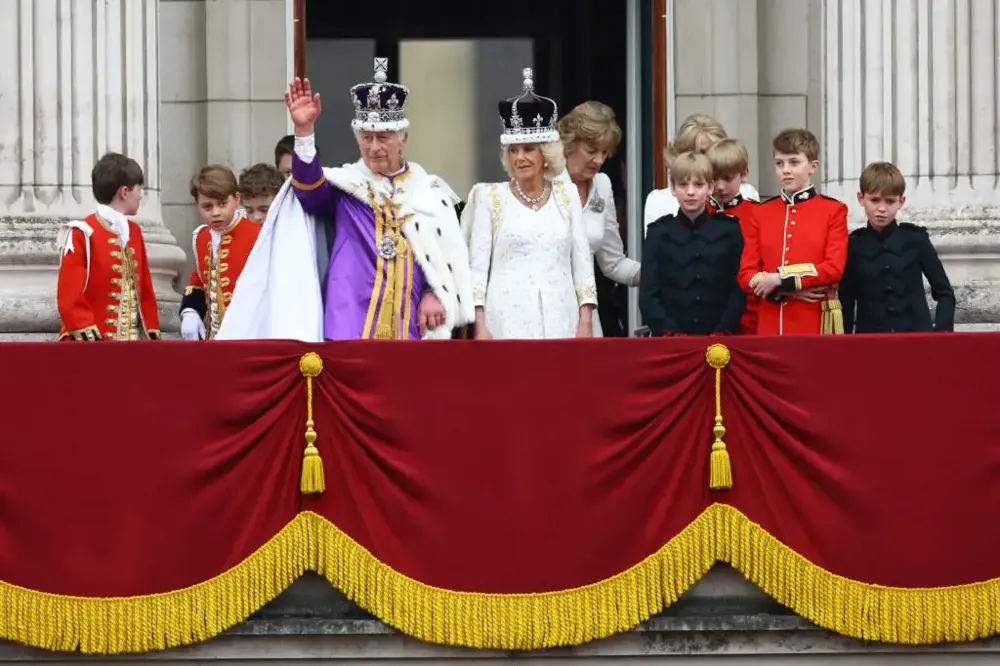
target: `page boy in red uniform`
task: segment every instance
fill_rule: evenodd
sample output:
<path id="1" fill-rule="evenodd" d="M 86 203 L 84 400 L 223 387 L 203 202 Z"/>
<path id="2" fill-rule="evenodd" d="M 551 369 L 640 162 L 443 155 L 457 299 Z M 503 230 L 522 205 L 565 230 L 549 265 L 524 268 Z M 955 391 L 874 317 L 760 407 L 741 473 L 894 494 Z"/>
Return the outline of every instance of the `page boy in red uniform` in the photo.
<path id="1" fill-rule="evenodd" d="M 742 289 L 761 298 L 757 333 L 773 335 L 843 333 L 843 321 L 836 290 L 845 268 L 848 244 L 847 207 L 844 203 L 817 193 L 810 180 L 819 165 L 819 145 L 814 135 L 806 129 L 787 129 L 777 135 L 772 143 L 775 171 L 782 188 L 781 194 L 762 203 L 754 211 L 753 222 L 744 229 L 745 243 L 739 278 Z"/>
<path id="2" fill-rule="evenodd" d="M 191 180 L 190 193 L 196 204 L 203 223 L 193 232 L 193 248 L 196 264 L 181 302 L 181 332 L 185 340 L 214 339 L 221 325 L 233 296 L 233 291 L 261 230 L 261 225 L 251 222 L 240 214 L 241 201 L 237 179 L 230 169 L 223 165 L 207 165 Z"/>
<path id="3" fill-rule="evenodd" d="M 724 139 L 710 147 L 705 153 L 712 166 L 714 174 L 713 194 L 709 199 L 708 209 L 712 212 L 721 212 L 739 219 L 741 231 L 751 224 L 755 208 L 759 205 L 757 201 L 745 198 L 740 191 L 742 186 L 749 181 L 749 155 L 746 146 L 736 139 Z M 746 306 L 740 323 L 739 332 L 745 335 L 752 335 L 756 333 L 759 304 L 759 298 L 753 294 L 748 294 L 746 301 Z"/>
<path id="4" fill-rule="evenodd" d="M 61 321 L 60 340 L 128 340 L 160 338 L 159 317 L 141 227 L 128 218 L 137 214 L 143 197 L 144 175 L 138 163 L 122 154 L 108 153 L 95 164 L 91 176 L 93 194 L 98 204 L 96 212 L 81 221 L 71 221 L 60 231 L 58 245 L 62 249 L 57 284 L 57 306 Z"/>

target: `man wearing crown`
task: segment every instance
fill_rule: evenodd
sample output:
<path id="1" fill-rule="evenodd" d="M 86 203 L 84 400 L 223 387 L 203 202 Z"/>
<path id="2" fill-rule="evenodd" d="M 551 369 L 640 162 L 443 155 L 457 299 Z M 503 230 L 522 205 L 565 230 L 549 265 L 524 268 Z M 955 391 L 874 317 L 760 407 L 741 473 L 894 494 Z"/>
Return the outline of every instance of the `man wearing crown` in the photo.
<path id="1" fill-rule="evenodd" d="M 403 158 L 409 124 L 404 112 L 409 90 L 402 85 L 386 82 L 387 59 L 375 58 L 375 81 L 356 85 L 350 90 L 356 113 L 351 123 L 362 159 L 340 167 L 326 169 L 319 164 L 313 128 L 321 111 L 321 97 L 312 91 L 309 79 L 292 81 L 284 98 L 294 125 L 295 147 L 291 177 L 278 193 L 238 283 L 217 339 L 281 338 L 308 341 L 363 339 L 411 340 L 451 338 L 454 330 L 473 321 L 475 315 L 468 252 L 455 209 L 460 200 L 444 181 Z"/>

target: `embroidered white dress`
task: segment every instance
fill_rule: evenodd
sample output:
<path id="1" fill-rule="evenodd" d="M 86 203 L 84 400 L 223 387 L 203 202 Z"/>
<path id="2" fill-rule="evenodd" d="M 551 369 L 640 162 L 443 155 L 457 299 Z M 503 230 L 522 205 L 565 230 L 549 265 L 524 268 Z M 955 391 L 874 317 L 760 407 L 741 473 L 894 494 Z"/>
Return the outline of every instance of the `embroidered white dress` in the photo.
<path id="1" fill-rule="evenodd" d="M 495 339 L 575 338 L 581 304 L 596 305 L 596 293 L 591 256 L 583 223 L 578 197 L 572 197 L 563 183 L 556 181 L 548 201 L 537 212 L 518 202 L 507 183 L 478 184 L 471 191 L 463 221 L 470 239 L 470 259 L 475 307 L 484 307 L 486 327 Z"/>

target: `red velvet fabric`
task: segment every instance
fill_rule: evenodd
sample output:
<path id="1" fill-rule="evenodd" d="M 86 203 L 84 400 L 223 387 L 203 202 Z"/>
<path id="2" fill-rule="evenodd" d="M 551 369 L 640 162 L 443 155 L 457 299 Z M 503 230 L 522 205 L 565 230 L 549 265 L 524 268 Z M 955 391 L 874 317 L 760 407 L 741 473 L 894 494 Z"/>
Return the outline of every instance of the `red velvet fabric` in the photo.
<path id="1" fill-rule="evenodd" d="M 534 342 L 346 343 L 309 346 L 291 342 L 36 344 L 0 344 L 0 424 L 0 580 L 35 590 L 78 596 L 128 596 L 173 590 L 209 579 L 249 556 L 302 510 L 317 511 L 400 573 L 437 587 L 478 592 L 541 592 L 585 585 L 624 571 L 661 547 L 713 502 L 730 503 L 791 548 L 830 572 L 871 583 L 909 587 L 954 585 L 1000 577 L 1000 529 L 988 516 L 1000 502 L 1000 416 L 988 386 L 1000 370 L 1000 336 L 989 334 L 897 336 L 728 337 L 733 359 L 723 373 L 723 414 L 735 485 L 729 492 L 709 492 L 708 467 L 714 409 L 714 373 L 705 362 L 706 338 Z M 316 383 L 315 420 L 327 492 L 305 498 L 298 492 L 305 418 L 305 387 L 297 361 L 309 349 L 320 352 L 326 368 Z"/>
<path id="2" fill-rule="evenodd" d="M 733 341 L 733 360 L 725 372 L 723 406 L 734 475 L 734 489 L 723 498 L 815 564 L 840 575 L 865 582 L 904 587 L 948 586 L 1000 577 L 1000 528 L 989 516 L 1000 503 L 1000 414 L 991 385 L 1000 372 L 1000 336 L 993 334 L 949 334 L 791 337 Z"/>
<path id="3" fill-rule="evenodd" d="M 207 580 L 243 560 L 286 525 L 297 513 L 302 430 L 305 416 L 304 386 L 297 370 L 299 349 L 294 345 L 230 345 L 136 342 L 132 343 L 0 344 L 0 429 L 0 580 L 31 589 L 66 595 L 103 597 L 140 595 L 174 590 Z"/>

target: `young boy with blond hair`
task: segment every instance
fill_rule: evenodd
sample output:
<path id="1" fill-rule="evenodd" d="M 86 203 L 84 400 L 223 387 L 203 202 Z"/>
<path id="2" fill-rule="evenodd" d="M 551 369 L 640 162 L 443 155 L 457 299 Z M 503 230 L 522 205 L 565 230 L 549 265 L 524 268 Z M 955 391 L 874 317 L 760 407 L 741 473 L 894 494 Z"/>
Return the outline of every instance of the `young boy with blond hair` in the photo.
<path id="1" fill-rule="evenodd" d="M 669 168 L 676 156 L 685 152 L 694 152 L 705 153 L 713 144 L 728 138 L 725 128 L 716 118 L 706 114 L 696 113 L 687 117 L 682 121 L 672 142 L 665 148 L 663 153 L 669 177 Z M 669 187 L 650 192 L 645 203 L 643 219 L 646 229 L 653 222 L 667 214 L 676 214 L 679 209 L 678 204 Z M 759 201 L 759 195 L 755 188 L 748 183 L 742 183 L 740 190 L 744 198 Z"/>
<path id="2" fill-rule="evenodd" d="M 238 185 L 243 209 L 247 219 L 259 224 L 265 221 L 271 204 L 283 184 L 283 180 L 276 168 L 266 163 L 259 163 L 244 170 L 240 175 Z"/>
<path id="3" fill-rule="evenodd" d="M 671 189 L 679 204 L 679 212 L 661 217 L 650 225 L 643 247 L 639 301 L 642 315 L 652 336 L 730 334 L 738 332 L 746 298 L 736 280 L 744 240 L 737 219 L 726 214 L 709 212 L 705 206 L 714 184 L 712 166 L 707 157 L 701 153 L 688 152 L 675 157 L 670 170 Z"/>
<path id="4" fill-rule="evenodd" d="M 752 222 L 744 228 L 745 245 L 739 276 L 740 287 L 760 298 L 757 333 L 776 335 L 843 333 L 843 321 L 837 289 L 845 268 L 848 242 L 847 206 L 839 201 L 819 194 L 810 181 L 819 165 L 820 146 L 816 138 L 808 129 L 785 129 L 775 137 L 772 143 L 775 171 L 782 188 L 781 194 L 762 203 L 755 209 Z"/>
<path id="5" fill-rule="evenodd" d="M 202 168 L 191 180 L 190 193 L 196 204 L 203 224 L 194 230 L 192 241 L 196 264 L 181 302 L 181 332 L 185 340 L 214 339 L 232 299 L 233 290 L 259 234 L 261 226 L 247 221 L 239 212 L 241 202 L 237 180 L 231 169 L 223 165 L 209 165 Z"/>
<path id="6" fill-rule="evenodd" d="M 726 138 L 709 147 L 705 153 L 712 166 L 714 174 L 713 192 L 709 199 L 708 207 L 711 212 L 722 212 L 737 218 L 743 230 L 751 223 L 754 210 L 759 202 L 746 198 L 740 190 L 749 180 L 749 154 L 745 145 L 736 139 Z M 746 335 L 756 334 L 759 298 L 752 294 L 747 297 L 746 306 L 740 325 L 740 333 Z"/>
<path id="7" fill-rule="evenodd" d="M 898 168 L 889 162 L 877 162 L 868 165 L 861 174 L 858 201 L 867 214 L 867 225 L 850 233 L 846 270 L 841 284 L 840 299 L 843 307 L 845 331 L 849 333 L 886 333 L 952 331 L 954 327 L 955 296 L 948 277 L 925 228 L 914 224 L 897 222 L 897 214 L 905 202 L 905 180 Z M 924 289 L 924 276 L 929 283 L 932 297 L 937 303 L 935 315 L 932 321 Z"/>

